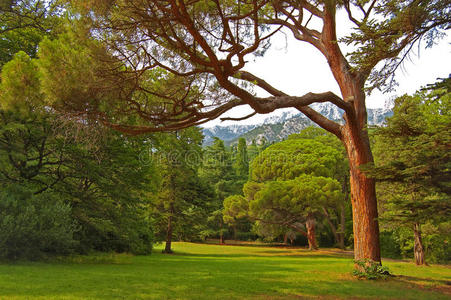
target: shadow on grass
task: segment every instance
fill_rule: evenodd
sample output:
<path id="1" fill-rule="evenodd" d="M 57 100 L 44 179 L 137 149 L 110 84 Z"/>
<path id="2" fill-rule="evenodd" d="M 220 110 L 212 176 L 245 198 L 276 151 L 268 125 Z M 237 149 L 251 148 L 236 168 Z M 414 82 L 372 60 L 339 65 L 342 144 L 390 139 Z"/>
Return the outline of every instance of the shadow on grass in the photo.
<path id="1" fill-rule="evenodd" d="M 297 259 L 297 260 L 305 258 L 305 260 L 311 261 L 311 259 L 318 259 L 341 260 L 350 260 L 350 257 L 346 255 L 341 256 L 333 254 L 325 253 L 318 253 L 309 251 L 304 252 L 301 254 L 296 254 L 296 252 L 290 251 L 277 251 L 279 250 L 271 251 L 272 250 L 264 251 L 259 251 L 251 254 L 247 254 L 223 253 L 192 253 L 183 251 L 179 251 L 175 250 L 171 255 L 161 254 L 164 256 L 171 257 L 186 258 L 193 257 L 216 258 L 228 259 L 235 258 L 247 258 L 251 259 L 266 258 L 272 258 L 285 260 L 286 259 Z M 310 254 L 303 254 L 308 253 Z"/>
<path id="2" fill-rule="evenodd" d="M 450 280 L 446 280 L 434 279 L 424 277 L 420 277 L 401 275 L 395 275 L 395 279 L 399 281 L 408 283 L 414 286 L 424 287 L 424 288 L 436 290 L 447 294 L 451 296 L 451 282 Z"/>
<path id="3" fill-rule="evenodd" d="M 278 257 L 270 261 L 241 259 L 234 261 L 232 257 L 228 260 L 224 257 L 193 255 L 187 255 L 184 261 L 172 261 L 164 258 L 176 258 L 176 256 L 155 255 L 154 257 L 141 257 L 140 262 L 133 265 L 74 265 L 69 268 L 63 265 L 55 265 L 51 268 L 23 269 L 8 272 L 9 284 L 1 284 L 0 297 L 7 299 L 17 297 L 29 299 L 40 297 L 48 299 L 71 297 L 83 299 L 102 298 L 110 299 L 114 298 L 137 299 L 146 298 L 165 299 L 169 298 L 184 299 L 249 299 L 258 295 L 258 299 L 266 298 L 289 299 L 300 297 L 359 298 L 439 299 L 446 299 L 443 294 L 436 291 L 423 290 L 413 287 L 406 290 L 406 284 L 393 280 L 378 282 L 356 280 L 349 275 L 350 270 L 348 265 L 344 262 L 331 268 L 330 262 L 316 256 L 297 260 Z M 316 265 L 321 262 L 326 267 L 320 270 Z M 315 259 L 315 266 L 308 267 L 313 257 Z"/>

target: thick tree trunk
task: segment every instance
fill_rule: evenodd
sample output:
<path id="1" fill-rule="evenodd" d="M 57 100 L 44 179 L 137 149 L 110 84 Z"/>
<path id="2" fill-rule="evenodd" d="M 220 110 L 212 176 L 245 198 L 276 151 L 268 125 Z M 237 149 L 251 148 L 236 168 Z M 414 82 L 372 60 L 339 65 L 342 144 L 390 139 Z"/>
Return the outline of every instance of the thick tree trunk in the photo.
<path id="1" fill-rule="evenodd" d="M 340 88 L 342 99 L 351 106 L 344 113 L 345 123 L 342 127 L 339 135 L 346 149 L 350 166 L 350 182 L 354 237 L 354 260 L 369 260 L 381 264 L 380 252 L 377 204 L 374 179 L 368 178 L 360 168 L 363 165 L 373 162 L 367 129 L 367 116 L 364 86 L 369 73 L 365 71 L 360 73 L 356 72 L 349 64 L 343 54 L 337 41 L 335 14 L 335 7 L 326 7 L 323 18 L 324 22 L 321 49 L 327 60 L 333 75 Z"/>
<path id="2" fill-rule="evenodd" d="M 309 250 L 317 250 L 318 248 L 316 241 L 315 232 L 315 220 L 312 216 L 308 216 L 306 221 L 307 237 L 309 246 Z"/>
<path id="3" fill-rule="evenodd" d="M 345 145 L 348 151 L 350 167 L 350 176 L 351 198 L 353 217 L 354 247 L 354 256 L 355 260 L 369 260 L 381 264 L 380 251 L 379 232 L 377 204 L 374 179 L 368 178 L 360 168 L 364 164 L 372 162 L 372 156 L 369 147 L 368 137 L 361 137 L 362 141 L 353 142 L 352 136 L 345 140 Z"/>
<path id="4" fill-rule="evenodd" d="M 166 239 L 165 249 L 161 252 L 168 254 L 172 254 L 173 252 L 171 248 L 172 239 L 173 231 L 172 221 L 174 209 L 173 206 L 173 204 L 171 204 L 170 209 L 170 214 L 168 218 L 167 234 Z"/>
<path id="5" fill-rule="evenodd" d="M 346 72 L 340 71 L 341 77 L 337 82 L 340 86 L 343 98 L 353 104 L 353 110 L 345 113 L 344 118 L 346 122 L 343 126 L 341 132 L 341 139 L 345 147 L 349 161 L 350 173 L 350 188 L 353 222 L 354 244 L 354 260 L 368 260 L 376 263 L 381 264 L 377 203 L 375 185 L 375 180 L 369 177 L 362 171 L 361 167 L 367 164 L 374 162 L 371 150 L 367 128 L 367 115 L 365 103 L 365 94 L 363 88 L 364 82 L 362 78 L 355 77 L 350 71 Z M 340 66 L 348 69 L 348 65 Z"/>
<path id="6" fill-rule="evenodd" d="M 416 223 L 414 225 L 414 253 L 415 261 L 416 265 L 424 265 L 426 264 L 424 250 L 422 242 L 421 231 L 420 224 Z"/>
<path id="7" fill-rule="evenodd" d="M 283 240 L 284 245 L 287 245 L 288 243 L 288 235 L 286 232 L 284 235 L 284 242 Z"/>

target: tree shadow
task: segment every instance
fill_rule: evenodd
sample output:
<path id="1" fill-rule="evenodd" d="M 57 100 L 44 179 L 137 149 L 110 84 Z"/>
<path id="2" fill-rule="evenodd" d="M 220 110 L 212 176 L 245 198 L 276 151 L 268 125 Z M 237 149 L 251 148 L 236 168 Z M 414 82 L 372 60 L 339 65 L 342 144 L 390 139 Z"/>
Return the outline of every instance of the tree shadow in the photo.
<path id="1" fill-rule="evenodd" d="M 429 278 L 425 277 L 421 277 L 402 275 L 395 275 L 394 280 L 407 283 L 414 286 L 430 290 L 434 290 L 451 295 L 451 280 L 445 280 Z"/>

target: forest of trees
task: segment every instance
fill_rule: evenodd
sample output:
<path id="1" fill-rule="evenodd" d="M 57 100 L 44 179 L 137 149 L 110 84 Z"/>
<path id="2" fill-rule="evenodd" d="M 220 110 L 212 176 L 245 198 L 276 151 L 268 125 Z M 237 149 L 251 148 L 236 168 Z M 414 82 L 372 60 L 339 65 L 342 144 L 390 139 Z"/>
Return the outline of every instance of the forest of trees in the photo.
<path id="1" fill-rule="evenodd" d="M 308 247 L 313 250 L 323 247 L 354 249 L 355 259 L 380 263 L 381 257 L 414 258 L 418 265 L 434 262 L 449 262 L 451 258 L 451 154 L 451 78 L 442 79 L 396 99 L 391 116 L 381 128 L 368 128 L 364 93 L 373 88 L 386 88 L 403 55 L 421 37 L 432 44 L 450 24 L 450 7 L 440 1 L 424 1 L 417 7 L 414 1 L 345 1 L 301 1 L 296 6 L 290 1 L 244 1 L 230 2 L 138 1 L 4 1 L 0 2 L 0 80 L 0 259 L 38 259 L 53 255 L 109 251 L 150 254 L 155 243 L 165 242 L 164 253 L 172 253 L 171 242 L 177 240 L 201 242 L 214 239 L 222 245 L 228 240 L 263 241 Z M 243 69 L 246 55 L 262 55 L 270 44 L 269 37 L 279 31 L 284 26 L 297 40 L 310 43 L 325 57 L 341 91 L 341 97 L 330 92 L 291 96 Z M 240 105 L 248 105 L 257 113 L 269 113 L 279 108 L 294 107 L 317 124 L 274 145 L 241 139 L 230 147 L 217 137 L 210 146 L 204 146 L 200 125 Z M 357 45 L 355 52 L 345 58 L 337 43 L 335 17 L 336 9 L 345 9 L 358 32 L 340 42 Z M 307 106 L 316 102 L 329 102 L 344 110 L 344 123 L 328 120 Z M 308 16 L 322 22 L 322 31 L 309 27 Z M 255 86 L 268 92 L 268 97 L 257 97 L 248 86 Z M 364 12 L 361 21 L 354 13 L 357 6 Z M 386 63 L 381 70 L 375 68 L 382 60 Z"/>

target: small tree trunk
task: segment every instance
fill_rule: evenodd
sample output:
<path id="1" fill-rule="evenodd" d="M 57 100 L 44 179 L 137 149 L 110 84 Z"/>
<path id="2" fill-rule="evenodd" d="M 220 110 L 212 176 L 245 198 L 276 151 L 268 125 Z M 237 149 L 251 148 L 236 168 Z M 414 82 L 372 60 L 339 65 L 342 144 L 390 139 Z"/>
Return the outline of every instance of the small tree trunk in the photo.
<path id="1" fill-rule="evenodd" d="M 336 245 L 339 244 L 340 244 L 340 237 L 339 233 L 336 228 L 336 227 L 332 221 L 326 208 L 324 207 L 322 207 L 323 213 L 327 221 L 334 236 L 334 241 Z"/>
<path id="2" fill-rule="evenodd" d="M 306 221 L 307 237 L 309 246 L 309 250 L 317 250 L 318 248 L 316 243 L 315 232 L 315 220 L 312 216 L 308 216 Z"/>
<path id="3" fill-rule="evenodd" d="M 170 213 L 168 219 L 167 233 L 166 240 L 165 249 L 161 253 L 172 254 L 173 252 L 171 248 L 172 238 L 173 230 L 172 221 L 174 209 L 173 205 L 171 202 L 170 209 Z"/>
<path id="4" fill-rule="evenodd" d="M 284 240 L 283 242 L 286 246 L 288 243 L 288 235 L 286 232 L 284 235 Z"/>
<path id="5" fill-rule="evenodd" d="M 220 245 L 225 244 L 225 240 L 223 234 L 223 225 L 221 221 L 220 225 L 220 229 L 219 234 L 220 234 L 219 243 L 222 244 Z"/>
<path id="6" fill-rule="evenodd" d="M 421 231 L 420 224 L 415 222 L 414 227 L 414 253 L 415 261 L 416 265 L 424 265 L 426 264 L 424 250 L 422 242 Z"/>
<path id="7" fill-rule="evenodd" d="M 340 207 L 340 226 L 338 234 L 338 239 L 339 248 L 343 250 L 345 249 L 345 206 L 343 203 Z"/>

